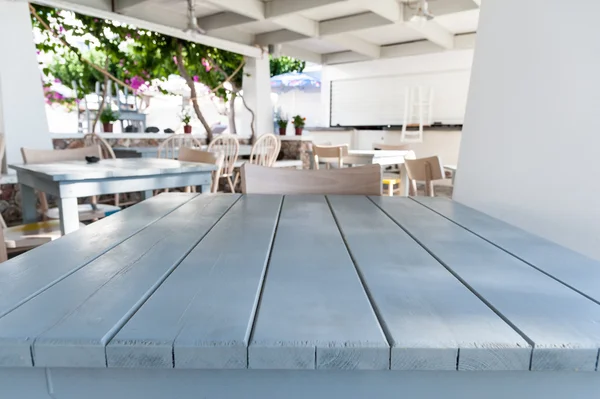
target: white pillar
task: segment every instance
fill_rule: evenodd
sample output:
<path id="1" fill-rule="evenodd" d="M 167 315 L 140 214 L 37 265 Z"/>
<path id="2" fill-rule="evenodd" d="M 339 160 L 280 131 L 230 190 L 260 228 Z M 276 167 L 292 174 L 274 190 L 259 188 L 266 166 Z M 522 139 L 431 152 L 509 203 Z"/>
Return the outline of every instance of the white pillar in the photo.
<path id="1" fill-rule="evenodd" d="M 31 24 L 28 3 L 0 0 L 0 132 L 5 135 L 7 163 L 22 163 L 22 158 L 20 152 L 20 147 L 41 148 L 52 148 L 48 128 L 41 79 L 41 73 L 38 65 Z"/>
<path id="2" fill-rule="evenodd" d="M 247 103 L 255 114 L 255 128 L 257 136 L 267 133 L 273 133 L 273 107 L 271 101 L 270 72 L 269 56 L 265 52 L 262 57 L 258 58 L 247 57 L 244 69 L 243 93 Z M 251 136 L 250 123 L 251 117 L 248 112 L 244 112 L 242 120 L 242 126 L 238 126 L 238 130 L 241 136 Z"/>
<path id="3" fill-rule="evenodd" d="M 600 75 L 600 27 L 597 18 L 600 13 L 600 2 L 585 0 L 560 1 L 556 0 L 484 0 L 482 5 L 474 59 L 469 98 L 456 180 L 455 199 L 491 215 L 596 258 L 600 260 L 600 183 L 600 132 L 598 127 Z"/>

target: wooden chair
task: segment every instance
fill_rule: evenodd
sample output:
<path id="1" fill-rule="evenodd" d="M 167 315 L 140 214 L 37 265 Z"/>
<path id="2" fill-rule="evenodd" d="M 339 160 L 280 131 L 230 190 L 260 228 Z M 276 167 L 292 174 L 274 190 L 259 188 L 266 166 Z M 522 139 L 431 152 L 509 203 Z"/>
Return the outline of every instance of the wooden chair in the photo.
<path id="1" fill-rule="evenodd" d="M 213 140 L 208 146 L 208 151 L 217 153 L 218 152 L 222 153 L 224 157 L 223 164 L 220 174 L 220 178 L 226 178 L 232 193 L 235 193 L 235 186 L 232 179 L 234 175 L 235 164 L 237 160 L 239 152 L 239 143 L 236 137 L 232 135 L 221 135 Z"/>
<path id="2" fill-rule="evenodd" d="M 85 147 L 99 146 L 101 152 L 101 159 L 116 159 L 116 156 L 111 146 L 106 140 L 94 133 L 89 133 L 84 135 L 83 139 Z M 114 198 L 114 205 L 118 207 L 120 206 L 120 195 L 115 193 Z M 98 203 L 96 195 L 92 199 L 92 203 L 96 204 Z"/>
<path id="3" fill-rule="evenodd" d="M 197 139 L 190 134 L 173 134 L 172 136 L 160 143 L 157 150 L 158 151 L 157 158 L 178 159 L 178 152 L 181 147 L 195 148 L 193 147 L 202 148 L 202 143 Z"/>
<path id="4" fill-rule="evenodd" d="M 425 195 L 430 197 L 434 196 L 433 180 L 445 179 L 445 173 L 440 158 L 436 156 L 431 157 L 404 161 L 408 177 L 410 180 L 412 195 L 417 195 L 416 181 L 425 181 Z"/>
<path id="5" fill-rule="evenodd" d="M 193 162 L 216 165 L 218 169 L 212 174 L 212 178 L 211 193 L 217 193 L 219 181 L 220 173 L 223 165 L 224 155 L 220 153 L 215 153 L 184 147 L 179 147 L 179 161 Z M 186 187 L 186 192 L 189 192 L 190 187 Z M 195 191 L 195 187 L 191 187 L 191 191 Z"/>
<path id="6" fill-rule="evenodd" d="M 385 173 L 382 180 L 382 184 L 388 188 L 385 192 L 388 196 L 392 196 L 396 193 L 400 191 L 401 179 L 399 175 L 400 171 L 396 173 Z M 414 151 L 409 151 L 404 157 L 405 160 L 412 160 L 416 159 L 416 155 L 415 155 Z"/>
<path id="7" fill-rule="evenodd" d="M 251 152 L 249 163 L 256 165 L 271 167 L 277 159 L 281 148 L 281 141 L 275 134 L 265 134 L 260 136 L 253 146 Z"/>
<path id="8" fill-rule="evenodd" d="M 325 162 L 327 169 L 331 168 L 332 163 L 337 163 L 337 168 L 343 168 L 343 158 L 348 155 L 348 145 L 332 146 L 323 146 L 313 145 L 313 151 L 314 163 L 315 169 L 319 170 L 319 162 Z"/>
<path id="9" fill-rule="evenodd" d="M 372 195 L 381 196 L 381 165 L 370 165 L 352 168 L 324 170 L 303 170 L 272 168 L 245 163 L 241 168 L 242 192 L 246 194 L 317 194 Z"/>
<path id="10" fill-rule="evenodd" d="M 281 149 L 281 141 L 275 134 L 264 134 L 258 139 L 252 147 L 249 163 L 262 166 L 272 167 L 276 162 Z M 236 188 L 240 178 L 240 173 L 237 173 L 234 182 L 234 186 Z"/>
<path id="11" fill-rule="evenodd" d="M 42 150 L 21 148 L 21 151 L 24 163 L 29 164 L 39 164 L 77 160 L 78 161 L 84 161 L 86 156 L 95 156 L 102 159 L 102 152 L 99 144 L 91 146 L 73 149 L 55 150 Z M 120 207 L 106 204 L 97 204 L 93 202 L 90 204 L 83 204 L 79 205 L 79 221 L 85 221 L 94 220 L 102 218 L 120 210 Z M 44 192 L 38 193 L 42 213 L 45 219 L 59 219 L 59 208 L 49 208 L 47 198 Z"/>

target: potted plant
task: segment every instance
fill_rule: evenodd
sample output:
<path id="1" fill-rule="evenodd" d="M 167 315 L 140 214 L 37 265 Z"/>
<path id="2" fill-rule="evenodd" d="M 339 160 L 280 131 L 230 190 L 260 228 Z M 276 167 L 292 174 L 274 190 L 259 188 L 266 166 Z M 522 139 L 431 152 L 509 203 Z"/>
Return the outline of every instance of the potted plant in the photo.
<path id="1" fill-rule="evenodd" d="M 295 134 L 298 135 L 302 135 L 302 132 L 305 125 L 306 119 L 299 115 L 295 115 L 293 119 L 293 124 L 295 128 Z"/>
<path id="2" fill-rule="evenodd" d="M 288 120 L 282 117 L 279 117 L 277 120 L 277 124 L 279 128 L 279 134 L 282 135 L 286 135 L 287 126 L 288 124 Z"/>
<path id="3" fill-rule="evenodd" d="M 100 116 L 100 122 L 102 123 L 104 132 L 111 133 L 113 132 L 113 122 L 117 121 L 119 117 L 119 114 L 115 111 L 109 108 L 105 108 L 102 112 Z"/>
<path id="4" fill-rule="evenodd" d="M 190 112 L 188 109 L 185 109 L 180 116 L 181 121 L 184 125 L 184 133 L 189 134 L 193 133 L 192 132 L 192 126 L 188 123 L 190 123 L 192 117 Z"/>

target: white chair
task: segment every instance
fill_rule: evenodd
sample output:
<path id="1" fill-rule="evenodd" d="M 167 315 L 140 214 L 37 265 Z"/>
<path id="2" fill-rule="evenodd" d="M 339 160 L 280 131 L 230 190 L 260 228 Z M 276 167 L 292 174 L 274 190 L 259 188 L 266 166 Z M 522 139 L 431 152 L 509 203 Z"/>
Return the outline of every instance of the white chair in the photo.
<path id="1" fill-rule="evenodd" d="M 440 159 L 437 155 L 432 157 L 409 160 L 405 160 L 405 166 L 408 177 L 410 180 L 412 195 L 416 196 L 417 192 L 416 181 L 425 181 L 425 196 L 435 197 L 433 183 L 434 180 L 440 180 L 445 178 L 445 173 Z"/>
<path id="2" fill-rule="evenodd" d="M 220 153 L 215 153 L 184 147 L 180 147 L 179 152 L 179 160 L 187 162 L 193 162 L 216 165 L 218 169 L 212 173 L 212 178 L 211 193 L 217 193 L 220 174 L 223 164 L 224 155 Z M 186 192 L 195 191 L 195 187 L 186 187 Z"/>
<path id="3" fill-rule="evenodd" d="M 220 178 L 226 178 L 232 193 L 235 193 L 235 186 L 232 179 L 234 175 L 235 164 L 237 160 L 239 152 L 239 143 L 237 138 L 232 135 L 221 135 L 213 140 L 208 146 L 208 151 L 211 152 L 223 154 L 224 158 L 223 164 L 220 175 Z"/>

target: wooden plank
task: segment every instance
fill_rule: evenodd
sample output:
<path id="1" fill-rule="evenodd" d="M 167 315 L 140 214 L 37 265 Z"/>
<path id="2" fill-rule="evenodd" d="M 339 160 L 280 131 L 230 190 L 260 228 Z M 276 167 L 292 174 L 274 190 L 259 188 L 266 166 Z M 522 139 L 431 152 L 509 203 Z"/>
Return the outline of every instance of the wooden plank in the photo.
<path id="1" fill-rule="evenodd" d="M 600 319 L 600 306 L 553 279 L 543 274 L 507 253 L 414 201 L 406 198 L 392 198 L 370 198 L 420 243 L 513 326 L 525 335 L 534 345 L 531 370 L 571 371 L 576 370 L 595 370 L 600 344 L 600 329 L 597 324 Z"/>
<path id="2" fill-rule="evenodd" d="M 176 266 L 239 197 L 233 196 L 198 196 L 111 250 L 7 315 L 0 319 L 0 358 L 4 366 L 32 366 L 32 362 L 38 367 L 106 367 L 105 346 L 114 334 L 155 290 Z"/>
<path id="3" fill-rule="evenodd" d="M 339 226 L 371 298 L 385 327 L 391 346 L 391 368 L 406 370 L 505 370 L 528 370 L 532 348 L 524 339 L 482 302 L 366 197 L 344 196 L 328 196 L 329 201 Z"/>
<path id="4" fill-rule="evenodd" d="M 324 196 L 285 196 L 253 335 L 248 351 L 250 369 L 389 369 L 390 348 L 364 290 Z"/>
<path id="5" fill-rule="evenodd" d="M 417 201 L 436 212 L 535 267 L 585 295 L 600 304 L 600 262 L 596 261 L 581 254 L 564 247 L 468 207 L 444 198 L 414 197 Z"/>
<path id="6" fill-rule="evenodd" d="M 256 196 L 242 197 L 179 266 L 166 281 L 114 338 L 106 348 L 109 367 L 163 368 L 246 368 L 248 342 L 282 200 L 281 196 Z"/>
<path id="7" fill-rule="evenodd" d="M 46 244 L 2 264 L 0 268 L 0 317 L 1 317 L 92 261 L 104 253 L 195 197 L 196 195 L 186 194 L 182 195 L 171 194 L 158 196 L 106 218 L 50 243 Z"/>

